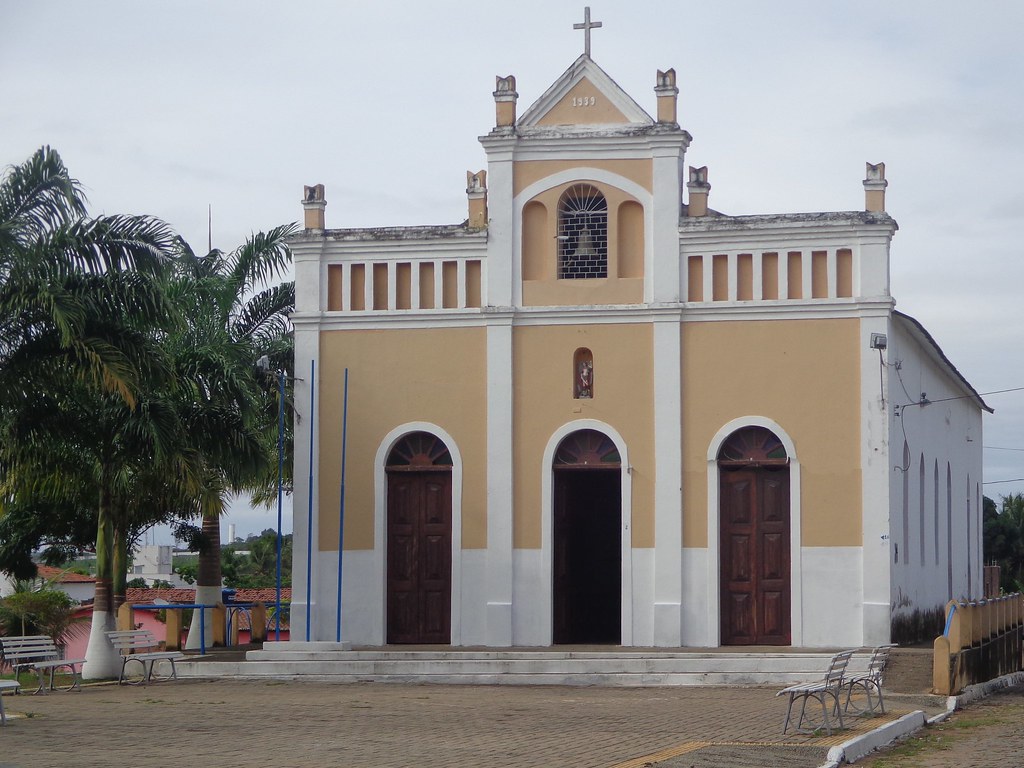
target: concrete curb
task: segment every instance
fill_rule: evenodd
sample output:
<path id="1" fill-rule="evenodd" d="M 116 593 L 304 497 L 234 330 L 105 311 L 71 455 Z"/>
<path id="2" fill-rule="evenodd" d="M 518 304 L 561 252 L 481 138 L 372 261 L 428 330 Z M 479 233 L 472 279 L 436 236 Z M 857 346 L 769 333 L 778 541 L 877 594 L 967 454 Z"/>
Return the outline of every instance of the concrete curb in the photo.
<path id="1" fill-rule="evenodd" d="M 1006 688 L 1024 684 L 1024 671 L 1008 674 L 984 683 L 967 686 L 959 696 L 950 696 L 947 700 L 947 713 L 960 709 L 964 705 L 984 698 L 998 691 Z"/>
<path id="2" fill-rule="evenodd" d="M 955 711 L 972 702 L 977 701 L 1003 689 L 1016 686 L 1024 685 L 1024 672 L 1015 672 L 984 683 L 968 686 L 960 695 L 947 697 L 946 711 L 927 719 L 921 710 L 912 712 L 899 719 L 830 749 L 827 755 L 827 761 L 818 768 L 836 768 L 845 763 L 852 763 L 904 736 L 909 735 L 927 725 L 935 725 L 944 721 Z"/>
<path id="3" fill-rule="evenodd" d="M 926 724 L 925 712 L 917 710 L 871 731 L 853 738 L 829 750 L 826 763 L 822 767 L 835 768 L 844 763 L 851 763 L 892 742 L 897 739 L 915 732 Z"/>

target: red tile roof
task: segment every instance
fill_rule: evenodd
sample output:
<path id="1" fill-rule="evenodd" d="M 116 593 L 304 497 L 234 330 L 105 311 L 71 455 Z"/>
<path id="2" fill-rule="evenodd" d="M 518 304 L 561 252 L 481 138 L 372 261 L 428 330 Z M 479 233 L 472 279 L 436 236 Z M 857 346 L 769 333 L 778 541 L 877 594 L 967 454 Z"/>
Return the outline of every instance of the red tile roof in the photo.
<path id="1" fill-rule="evenodd" d="M 64 569 L 38 564 L 37 569 L 38 577 L 47 581 L 55 583 L 95 583 L 95 577 L 71 572 Z"/>

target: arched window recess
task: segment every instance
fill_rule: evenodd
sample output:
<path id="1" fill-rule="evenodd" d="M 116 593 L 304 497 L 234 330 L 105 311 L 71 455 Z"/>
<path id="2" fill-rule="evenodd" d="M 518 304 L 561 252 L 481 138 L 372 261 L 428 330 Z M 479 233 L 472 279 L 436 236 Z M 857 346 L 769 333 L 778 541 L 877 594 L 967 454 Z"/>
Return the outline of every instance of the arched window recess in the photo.
<path id="1" fill-rule="evenodd" d="M 563 439 L 556 451 L 553 462 L 553 469 L 606 469 L 621 468 L 621 459 L 618 449 L 609 437 L 595 430 L 583 429 L 572 433 Z"/>
<path id="2" fill-rule="evenodd" d="M 387 471 L 451 471 L 453 462 L 451 455 L 445 443 L 438 437 L 426 432 L 414 432 L 407 435 L 397 442 L 388 455 L 386 465 Z"/>
<path id="3" fill-rule="evenodd" d="M 741 429 L 732 434 L 721 447 L 717 457 L 719 466 L 724 468 L 755 467 L 784 467 L 789 465 L 790 460 L 784 446 L 778 437 L 768 429 L 754 426 Z"/>

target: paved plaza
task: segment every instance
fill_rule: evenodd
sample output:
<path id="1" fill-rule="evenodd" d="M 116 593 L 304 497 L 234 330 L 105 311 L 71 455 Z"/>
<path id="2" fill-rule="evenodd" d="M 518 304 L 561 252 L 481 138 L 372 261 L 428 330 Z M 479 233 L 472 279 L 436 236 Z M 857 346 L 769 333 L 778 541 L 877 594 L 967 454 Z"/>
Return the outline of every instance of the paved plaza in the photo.
<path id="1" fill-rule="evenodd" d="M 0 731 L 0 768 L 40 768 L 130 765 L 136 768 L 162 768 L 175 764 L 223 767 L 262 765 L 356 768 L 555 768 L 691 768 L 766 766 L 777 768 L 815 768 L 824 762 L 828 748 L 879 724 L 882 720 L 854 720 L 853 727 L 828 738 L 780 734 L 786 703 L 775 695 L 777 688 L 603 688 L 357 684 L 216 679 L 167 682 L 145 686 L 88 685 L 80 692 L 4 698 L 11 720 Z M 891 717 L 924 707 L 932 714 L 942 709 L 941 698 L 891 697 Z"/>

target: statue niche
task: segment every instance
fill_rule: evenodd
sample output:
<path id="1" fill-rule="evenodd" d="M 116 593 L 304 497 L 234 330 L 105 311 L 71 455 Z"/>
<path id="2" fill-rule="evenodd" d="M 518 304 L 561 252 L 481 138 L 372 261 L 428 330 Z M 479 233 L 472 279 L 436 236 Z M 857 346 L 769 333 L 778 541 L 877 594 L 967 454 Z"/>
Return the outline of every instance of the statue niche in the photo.
<path id="1" fill-rule="evenodd" d="M 590 350 L 586 348 L 576 349 L 573 362 L 573 395 L 574 399 L 592 399 L 594 395 L 594 371 L 593 356 Z"/>

